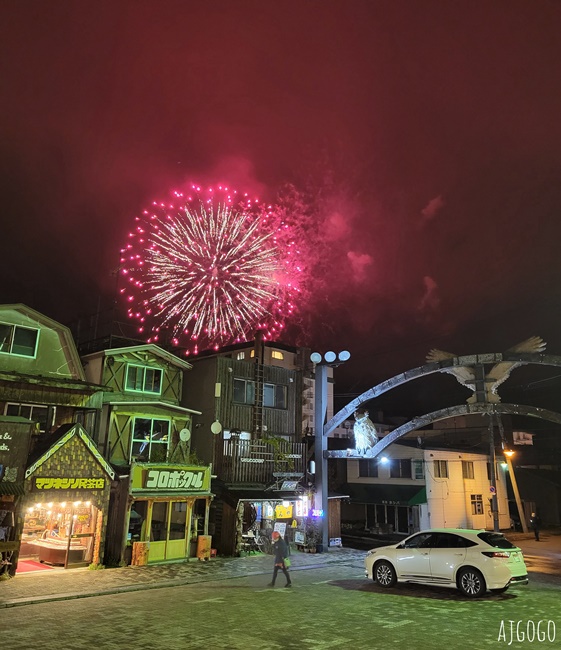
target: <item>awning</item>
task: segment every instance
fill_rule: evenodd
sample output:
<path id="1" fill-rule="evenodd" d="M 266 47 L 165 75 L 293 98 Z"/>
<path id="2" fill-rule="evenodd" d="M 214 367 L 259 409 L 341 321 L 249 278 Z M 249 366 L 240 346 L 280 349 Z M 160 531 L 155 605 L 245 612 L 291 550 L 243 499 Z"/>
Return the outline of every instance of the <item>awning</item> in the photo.
<path id="1" fill-rule="evenodd" d="M 0 495 L 9 495 L 22 496 L 25 494 L 24 487 L 23 483 L 12 482 L 0 481 Z"/>
<path id="2" fill-rule="evenodd" d="M 350 483 L 345 485 L 345 489 L 348 493 L 352 502 L 370 504 L 407 506 L 416 505 L 427 502 L 426 495 L 426 487 L 419 488 L 419 486 L 409 485 L 365 484 Z"/>
<path id="3" fill-rule="evenodd" d="M 294 492 L 283 492 L 259 489 L 247 489 L 235 490 L 223 490 L 220 496 L 224 501 L 235 507 L 239 501 L 257 502 L 261 501 L 278 502 L 299 498 L 300 493 Z"/>
<path id="4" fill-rule="evenodd" d="M 423 487 L 416 495 L 409 500 L 409 505 L 411 506 L 415 505 L 426 504 L 427 502 L 427 498 L 426 487 Z"/>

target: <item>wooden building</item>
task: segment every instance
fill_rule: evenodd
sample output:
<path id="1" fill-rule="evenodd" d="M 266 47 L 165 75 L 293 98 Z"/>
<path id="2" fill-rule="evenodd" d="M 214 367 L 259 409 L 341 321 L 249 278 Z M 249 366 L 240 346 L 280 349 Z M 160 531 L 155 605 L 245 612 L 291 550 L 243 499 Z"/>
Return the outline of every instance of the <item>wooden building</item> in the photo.
<path id="1" fill-rule="evenodd" d="M 147 562 L 151 563 L 195 557 L 192 539 L 208 533 L 208 514 L 211 497 L 210 488 L 210 470 L 208 464 L 201 464 L 191 451 L 192 416 L 201 412 L 181 405 L 184 374 L 190 374 L 192 365 L 152 344 L 102 350 L 82 357 L 88 379 L 104 386 L 103 405 L 99 436 L 100 448 L 116 471 L 116 480 L 113 484 L 105 561 L 111 565 L 132 561 L 133 544 L 150 543 Z M 196 482 L 179 479 L 195 475 L 205 477 L 203 490 Z M 154 486 L 152 476 L 160 477 Z"/>
<path id="2" fill-rule="evenodd" d="M 305 350 L 275 342 L 265 342 L 257 336 L 256 341 L 229 346 L 192 359 L 193 371 L 185 376 L 184 392 L 200 409 L 201 415 L 197 417 L 192 439 L 197 455 L 205 462 L 211 463 L 215 477 L 212 487 L 217 496 L 211 507 L 211 530 L 217 550 L 224 555 L 238 554 L 244 546 L 244 537 L 250 528 L 270 534 L 276 522 L 286 524 L 287 537 L 297 526 L 304 526 L 307 514 L 303 515 L 303 503 L 312 504 L 308 472 L 311 445 L 306 441 L 303 423 L 304 390 L 309 387 L 303 382 L 312 369 Z"/>

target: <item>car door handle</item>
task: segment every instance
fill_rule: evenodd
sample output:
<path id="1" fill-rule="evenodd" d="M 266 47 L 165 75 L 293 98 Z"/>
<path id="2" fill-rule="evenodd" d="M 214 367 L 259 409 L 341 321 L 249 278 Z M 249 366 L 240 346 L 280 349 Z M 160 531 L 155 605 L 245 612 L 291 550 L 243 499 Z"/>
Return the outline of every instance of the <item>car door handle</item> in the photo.
<path id="1" fill-rule="evenodd" d="M 454 553 L 455 556 L 463 556 L 463 553 Z"/>
<path id="2" fill-rule="evenodd" d="M 427 552 L 423 552 L 420 554 L 424 555 L 428 555 L 429 554 L 428 550 Z"/>

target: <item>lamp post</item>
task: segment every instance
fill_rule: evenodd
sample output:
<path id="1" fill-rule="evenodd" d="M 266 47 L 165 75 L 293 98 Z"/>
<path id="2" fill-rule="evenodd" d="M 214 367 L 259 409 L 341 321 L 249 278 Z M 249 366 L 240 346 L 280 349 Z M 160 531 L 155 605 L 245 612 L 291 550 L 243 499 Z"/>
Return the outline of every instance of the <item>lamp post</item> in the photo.
<path id="1" fill-rule="evenodd" d="M 512 462 L 512 457 L 516 452 L 505 448 L 503 451 L 507 465 L 508 470 L 516 502 L 523 533 L 528 533 L 528 528 L 525 515 L 523 509 Z"/>
<path id="2" fill-rule="evenodd" d="M 348 360 L 351 355 L 347 350 L 337 353 L 328 350 L 323 356 L 318 352 L 313 352 L 310 357 L 315 366 L 315 406 L 314 410 L 315 456 L 315 509 L 319 515 L 322 548 L 324 552 L 328 551 L 329 545 L 327 520 L 328 516 L 328 484 L 327 461 L 324 454 L 327 448 L 327 438 L 324 434 L 324 428 L 327 410 L 327 367 L 335 367 Z"/>

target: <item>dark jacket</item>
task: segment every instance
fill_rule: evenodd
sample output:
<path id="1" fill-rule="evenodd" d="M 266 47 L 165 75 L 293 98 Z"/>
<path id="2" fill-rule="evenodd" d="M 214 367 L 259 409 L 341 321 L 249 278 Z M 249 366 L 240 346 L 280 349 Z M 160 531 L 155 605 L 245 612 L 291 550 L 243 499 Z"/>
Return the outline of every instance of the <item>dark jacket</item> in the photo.
<path id="1" fill-rule="evenodd" d="M 284 563 L 284 559 L 288 557 L 288 551 L 286 542 L 280 537 L 277 541 L 273 542 L 273 547 L 275 564 Z"/>
<path id="2" fill-rule="evenodd" d="M 539 529 L 541 526 L 541 518 L 537 515 L 533 516 L 535 517 L 530 517 L 530 524 L 531 528 L 535 529 Z"/>

